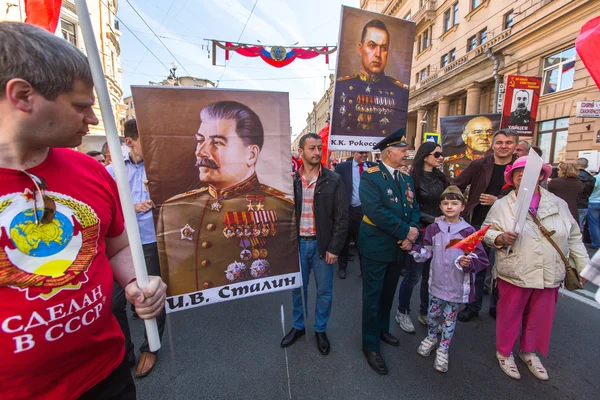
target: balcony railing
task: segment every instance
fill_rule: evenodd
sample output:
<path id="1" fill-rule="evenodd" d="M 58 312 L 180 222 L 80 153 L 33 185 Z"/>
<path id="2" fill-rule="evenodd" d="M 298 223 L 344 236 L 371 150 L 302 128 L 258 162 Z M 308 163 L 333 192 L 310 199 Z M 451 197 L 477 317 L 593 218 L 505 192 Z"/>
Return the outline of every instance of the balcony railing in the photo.
<path id="1" fill-rule="evenodd" d="M 424 3 L 414 15 L 411 20 L 415 22 L 418 30 L 422 24 L 431 21 L 435 18 L 435 9 L 436 9 L 434 0 L 428 0 L 424 2 Z"/>
<path id="2" fill-rule="evenodd" d="M 453 72 L 477 57 L 484 54 L 490 47 L 496 45 L 511 36 L 511 28 L 500 32 L 496 35 L 492 37 L 487 41 L 461 57 L 437 71 L 428 76 L 409 88 L 411 92 L 421 89 L 427 86 L 441 78 Z M 488 35 L 492 35 L 494 32 L 488 32 Z"/>

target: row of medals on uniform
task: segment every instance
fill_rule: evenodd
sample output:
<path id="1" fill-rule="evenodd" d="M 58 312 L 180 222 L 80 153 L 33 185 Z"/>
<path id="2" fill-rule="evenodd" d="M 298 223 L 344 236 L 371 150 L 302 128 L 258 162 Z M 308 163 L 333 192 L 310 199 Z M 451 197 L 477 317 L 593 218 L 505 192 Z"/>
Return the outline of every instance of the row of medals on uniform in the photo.
<path id="1" fill-rule="evenodd" d="M 379 121 L 379 125 L 385 125 L 390 122 L 386 115 L 390 115 L 394 113 L 395 99 L 381 96 L 363 95 L 358 95 L 356 99 L 355 109 L 358 113 L 357 120 L 363 129 L 372 129 L 372 124 L 373 114 L 384 115 Z M 344 104 L 340 107 L 340 113 L 345 116 L 346 113 L 346 104 L 345 106 L 346 97 L 345 93 L 342 93 L 340 98 Z M 353 100 L 349 100 L 350 104 Z"/>
<path id="2" fill-rule="evenodd" d="M 227 279 L 231 282 L 237 282 L 249 279 L 268 276 L 270 272 L 270 266 L 267 260 L 268 252 L 264 247 L 267 243 L 267 238 L 276 236 L 277 232 L 277 226 L 275 222 L 277 218 L 276 212 L 272 210 L 264 210 L 264 196 L 246 196 L 248 212 L 227 212 L 224 218 L 225 227 L 223 231 L 224 236 L 228 239 L 239 239 L 238 246 L 243 249 L 240 254 L 241 261 L 236 261 L 230 264 L 225 272 Z M 250 270 L 244 261 L 253 260 Z M 257 204 L 253 204 L 256 200 Z"/>

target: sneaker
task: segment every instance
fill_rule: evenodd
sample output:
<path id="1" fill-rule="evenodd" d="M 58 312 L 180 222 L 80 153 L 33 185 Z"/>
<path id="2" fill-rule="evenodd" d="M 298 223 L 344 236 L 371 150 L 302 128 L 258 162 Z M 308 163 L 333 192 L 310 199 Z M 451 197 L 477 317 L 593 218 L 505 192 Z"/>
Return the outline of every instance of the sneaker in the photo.
<path id="1" fill-rule="evenodd" d="M 415 328 L 413 324 L 411 319 L 408 314 L 401 313 L 400 311 L 397 311 L 395 318 L 396 322 L 399 324 L 400 328 L 406 332 L 410 333 L 414 333 L 415 332 Z"/>
<path id="2" fill-rule="evenodd" d="M 522 378 L 515 363 L 514 358 L 512 352 L 509 357 L 505 357 L 497 352 L 496 355 L 499 362 L 500 367 L 505 374 L 512 378 L 518 380 Z"/>
<path id="3" fill-rule="evenodd" d="M 426 337 L 421 343 L 417 350 L 418 354 L 424 357 L 428 357 L 433 349 L 434 349 L 437 343 L 437 342 L 432 340 L 428 337 Z"/>
<path id="4" fill-rule="evenodd" d="M 423 315 L 419 315 L 418 320 L 419 323 L 425 326 L 428 326 L 428 317 Z"/>
<path id="5" fill-rule="evenodd" d="M 541 380 L 545 381 L 549 379 L 546 369 L 545 369 L 536 353 L 527 353 L 519 351 L 519 357 L 522 361 L 526 363 L 529 369 L 535 377 Z"/>
<path id="6" fill-rule="evenodd" d="M 434 369 L 440 372 L 444 373 L 448 371 L 448 362 L 449 360 L 448 355 L 448 351 L 445 351 L 440 348 L 438 348 L 436 352 L 436 357 L 434 363 Z"/>

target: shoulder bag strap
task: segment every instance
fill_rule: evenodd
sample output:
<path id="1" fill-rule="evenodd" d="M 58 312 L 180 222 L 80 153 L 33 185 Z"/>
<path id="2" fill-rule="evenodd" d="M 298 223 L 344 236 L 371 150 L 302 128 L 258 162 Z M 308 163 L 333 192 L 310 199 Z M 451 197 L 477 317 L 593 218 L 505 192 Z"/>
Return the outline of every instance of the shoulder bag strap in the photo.
<path id="1" fill-rule="evenodd" d="M 556 250 L 559 254 L 561 258 L 567 269 L 571 269 L 572 268 L 563 252 L 553 240 L 551 237 L 555 232 L 555 231 L 550 232 L 542 225 L 538 218 L 529 211 L 529 214 L 534 222 L 539 228 L 543 235 Z"/>

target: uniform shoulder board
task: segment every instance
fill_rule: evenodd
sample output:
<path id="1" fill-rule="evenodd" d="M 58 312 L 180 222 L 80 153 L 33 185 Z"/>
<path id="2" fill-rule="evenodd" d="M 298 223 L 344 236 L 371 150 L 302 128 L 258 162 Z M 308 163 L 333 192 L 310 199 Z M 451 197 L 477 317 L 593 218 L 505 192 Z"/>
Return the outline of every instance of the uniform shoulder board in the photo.
<path id="1" fill-rule="evenodd" d="M 459 159 L 464 157 L 464 154 L 457 154 L 455 155 L 454 155 L 447 157 L 444 158 L 445 161 L 452 162 Z"/>
<path id="2" fill-rule="evenodd" d="M 339 82 L 352 79 L 358 77 L 358 74 L 352 74 L 354 75 L 349 75 L 338 78 L 337 81 Z"/>
<path id="3" fill-rule="evenodd" d="M 366 172 L 369 173 L 379 172 L 380 170 L 379 166 L 377 165 L 378 166 L 374 166 L 367 169 Z"/>
<path id="4" fill-rule="evenodd" d="M 407 90 L 409 89 L 408 85 L 405 84 L 395 79 L 391 78 L 390 77 L 391 82 L 397 86 L 401 87 L 402 88 Z"/>
<path id="5" fill-rule="evenodd" d="M 201 188 L 186 192 L 172 197 L 166 200 L 164 203 L 167 203 L 182 199 L 187 197 L 192 196 L 203 193 L 207 191 L 208 191 L 208 187 L 203 187 Z"/>
<path id="6" fill-rule="evenodd" d="M 287 202 L 293 204 L 294 202 L 293 200 L 287 197 L 285 193 L 279 190 L 267 185 L 261 184 L 260 187 L 260 191 Z"/>

